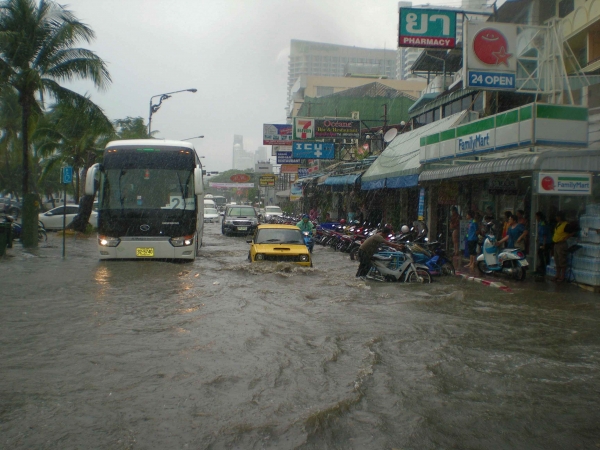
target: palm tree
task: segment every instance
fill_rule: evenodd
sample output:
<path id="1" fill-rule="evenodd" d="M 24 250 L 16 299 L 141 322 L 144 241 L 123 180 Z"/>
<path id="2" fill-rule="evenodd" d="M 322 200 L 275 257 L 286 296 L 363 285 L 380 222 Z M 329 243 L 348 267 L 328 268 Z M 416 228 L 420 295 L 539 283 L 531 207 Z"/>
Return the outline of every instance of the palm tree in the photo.
<path id="1" fill-rule="evenodd" d="M 148 139 L 158 131 L 153 131 L 149 134 L 147 125 L 142 117 L 127 117 L 124 119 L 118 119 L 113 122 L 116 129 L 118 139 Z"/>
<path id="2" fill-rule="evenodd" d="M 94 38 L 94 32 L 86 25 L 81 22 L 69 11 L 50 0 L 42 0 L 36 5 L 33 0 L 6 0 L 0 4 L 0 93 L 11 88 L 18 92 L 21 109 L 22 166 L 23 226 L 22 240 L 25 246 L 37 246 L 37 229 L 34 204 L 36 197 L 30 195 L 29 142 L 28 135 L 30 118 L 44 110 L 44 95 L 48 95 L 60 102 L 73 102 L 79 99 L 90 100 L 62 86 L 58 83 L 78 79 L 90 79 L 96 87 L 103 89 L 107 87 L 111 80 L 105 64 L 93 51 L 73 46 L 82 40 L 88 43 Z"/>
<path id="3" fill-rule="evenodd" d="M 18 96 L 15 90 L 6 89 L 0 97 L 0 129 L 2 133 L 0 137 L 0 183 L 3 193 L 10 193 L 12 197 L 19 198 L 20 193 L 18 172 L 16 170 L 20 161 L 20 136 L 19 136 L 21 121 L 21 109 L 18 102 Z"/>

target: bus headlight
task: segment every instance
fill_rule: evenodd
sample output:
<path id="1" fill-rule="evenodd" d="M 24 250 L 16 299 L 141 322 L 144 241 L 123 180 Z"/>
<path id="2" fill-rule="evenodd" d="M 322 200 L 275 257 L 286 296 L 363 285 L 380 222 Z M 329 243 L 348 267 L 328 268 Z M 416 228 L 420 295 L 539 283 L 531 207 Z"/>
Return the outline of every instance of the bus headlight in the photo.
<path id="1" fill-rule="evenodd" d="M 175 237 L 174 237 L 169 240 L 171 244 L 175 247 L 179 247 L 188 246 L 192 245 L 194 241 L 194 235 L 187 235 L 189 236 Z"/>
<path id="2" fill-rule="evenodd" d="M 98 244 L 102 246 L 109 247 L 114 247 L 118 246 L 120 242 L 119 238 L 112 237 L 99 235 L 98 238 Z"/>
<path id="3" fill-rule="evenodd" d="M 299 258 L 301 262 L 308 262 L 309 260 L 309 256 L 304 254 L 299 256 L 301 257 Z"/>
<path id="4" fill-rule="evenodd" d="M 265 259 L 265 255 L 260 253 L 257 253 L 255 256 L 255 260 L 258 261 L 263 261 Z"/>

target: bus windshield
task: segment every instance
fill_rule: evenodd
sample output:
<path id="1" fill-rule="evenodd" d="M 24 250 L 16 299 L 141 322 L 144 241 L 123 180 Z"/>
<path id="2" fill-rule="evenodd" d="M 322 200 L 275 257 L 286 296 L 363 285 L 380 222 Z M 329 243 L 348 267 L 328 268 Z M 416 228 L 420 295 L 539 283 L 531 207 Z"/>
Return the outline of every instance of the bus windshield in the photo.
<path id="1" fill-rule="evenodd" d="M 195 201 L 193 185 L 193 171 L 189 170 L 150 169 L 139 168 L 141 169 L 108 169 L 104 171 L 101 188 L 100 208 L 108 210 L 133 209 L 162 209 L 195 210 Z"/>

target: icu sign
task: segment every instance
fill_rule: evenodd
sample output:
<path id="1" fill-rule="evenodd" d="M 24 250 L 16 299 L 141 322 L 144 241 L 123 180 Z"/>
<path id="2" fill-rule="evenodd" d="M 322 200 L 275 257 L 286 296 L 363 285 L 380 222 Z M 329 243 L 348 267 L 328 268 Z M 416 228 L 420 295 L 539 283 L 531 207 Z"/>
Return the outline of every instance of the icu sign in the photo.
<path id="1" fill-rule="evenodd" d="M 592 187 L 592 174 L 575 172 L 569 173 L 546 173 L 540 172 L 538 176 L 538 194 L 563 195 L 591 195 Z"/>
<path id="2" fill-rule="evenodd" d="M 440 48 L 454 48 L 456 43 L 456 11 L 415 8 L 400 8 L 399 33 L 399 47 Z"/>
<path id="3" fill-rule="evenodd" d="M 515 24 L 467 22 L 465 41 L 463 52 L 464 65 L 466 73 L 467 87 L 472 88 L 499 90 L 516 90 L 516 75 L 517 59 L 515 54 L 517 29 Z"/>

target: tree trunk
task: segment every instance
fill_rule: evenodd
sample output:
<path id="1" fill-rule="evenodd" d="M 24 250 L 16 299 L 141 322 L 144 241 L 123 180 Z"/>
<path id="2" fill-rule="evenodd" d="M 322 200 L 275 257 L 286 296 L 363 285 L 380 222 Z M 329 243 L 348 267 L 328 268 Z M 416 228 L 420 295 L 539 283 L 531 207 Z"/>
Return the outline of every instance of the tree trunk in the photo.
<path id="1" fill-rule="evenodd" d="M 93 209 L 93 204 L 95 196 L 95 191 L 93 195 L 83 195 L 79 204 L 79 211 L 77 216 L 73 220 L 72 225 L 74 230 L 81 232 L 85 232 Z M 81 184 L 85 186 L 87 174 L 87 170 L 95 161 L 95 156 L 92 152 L 88 152 L 88 157 L 84 169 L 82 178 L 80 182 L 78 173 L 77 176 L 77 193 L 79 190 L 79 185 Z"/>
<path id="2" fill-rule="evenodd" d="M 24 247 L 29 248 L 37 247 L 38 243 L 37 236 L 37 209 L 35 205 L 36 199 L 36 195 L 29 195 L 30 189 L 29 147 L 28 136 L 28 124 L 30 113 L 30 104 L 26 94 L 21 94 L 20 102 L 22 109 L 22 122 L 21 126 L 22 140 L 23 145 L 22 150 L 22 200 L 22 231 L 21 240 Z"/>

